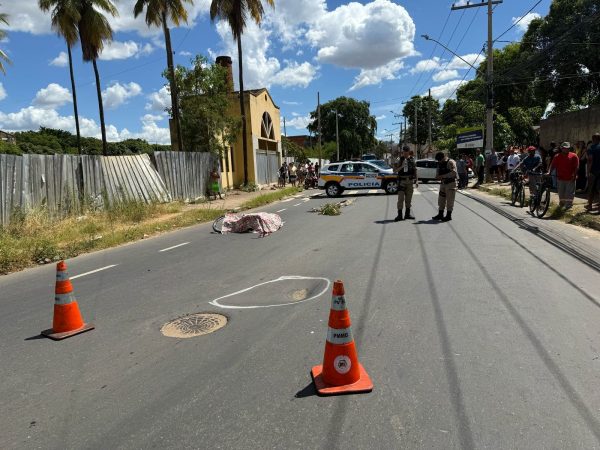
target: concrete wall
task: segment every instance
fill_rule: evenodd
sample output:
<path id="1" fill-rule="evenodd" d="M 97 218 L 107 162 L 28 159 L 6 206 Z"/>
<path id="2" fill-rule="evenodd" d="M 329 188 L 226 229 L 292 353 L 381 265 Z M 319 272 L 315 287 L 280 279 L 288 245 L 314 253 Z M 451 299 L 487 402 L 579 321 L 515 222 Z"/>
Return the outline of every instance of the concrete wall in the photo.
<path id="1" fill-rule="evenodd" d="M 574 146 L 577 141 L 583 141 L 588 142 L 594 133 L 600 133 L 600 105 L 595 105 L 583 110 L 552 116 L 545 120 L 542 120 L 540 126 L 540 145 L 548 148 L 551 141 L 558 143 L 568 141 Z"/>

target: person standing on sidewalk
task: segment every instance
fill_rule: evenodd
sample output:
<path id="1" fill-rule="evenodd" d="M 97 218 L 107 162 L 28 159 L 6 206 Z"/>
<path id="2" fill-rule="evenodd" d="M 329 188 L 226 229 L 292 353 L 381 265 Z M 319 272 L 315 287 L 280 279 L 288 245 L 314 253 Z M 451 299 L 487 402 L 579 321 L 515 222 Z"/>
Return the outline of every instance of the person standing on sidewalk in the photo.
<path id="1" fill-rule="evenodd" d="M 477 176 L 477 181 L 473 187 L 477 187 L 483 183 L 484 179 L 484 157 L 481 152 L 481 149 L 476 149 L 475 167 L 474 171 L 476 176 Z"/>
<path id="2" fill-rule="evenodd" d="M 461 154 L 458 161 L 456 163 L 457 167 L 457 171 L 459 179 L 458 189 L 462 189 L 466 187 L 468 183 L 468 169 L 466 160 L 464 154 Z"/>
<path id="3" fill-rule="evenodd" d="M 457 167 L 455 161 L 449 158 L 442 152 L 438 152 L 435 157 L 436 161 L 438 161 L 438 174 L 436 179 L 440 180 L 440 188 L 438 198 L 438 215 L 431 218 L 434 220 L 440 220 L 444 222 L 452 220 L 452 214 L 457 187 L 456 183 L 457 173 Z M 446 210 L 446 216 L 444 216 L 444 210 Z"/>
<path id="4" fill-rule="evenodd" d="M 412 204 L 412 198 L 414 189 L 412 184 L 416 182 L 417 173 L 416 172 L 416 164 L 414 158 L 411 154 L 409 147 L 405 146 L 402 150 L 402 155 L 398 164 L 398 197 L 397 206 L 398 214 L 394 221 L 401 221 L 407 219 L 414 219 L 410 212 Z M 406 210 L 403 217 L 403 209 L 406 202 Z"/>
<path id="5" fill-rule="evenodd" d="M 557 182 L 557 189 L 559 200 L 559 206 L 568 209 L 572 207 L 575 191 L 577 173 L 579 165 L 579 160 L 576 154 L 570 151 L 572 145 L 568 142 L 563 142 L 560 147 L 560 153 L 554 157 L 546 174 L 549 175 L 552 170 L 556 170 Z"/>
<path id="6" fill-rule="evenodd" d="M 510 176 L 513 170 L 517 167 L 521 160 L 517 151 L 517 147 L 512 147 L 511 150 L 511 154 L 508 156 L 506 164 L 507 172 L 507 176 L 510 181 Z"/>
<path id="7" fill-rule="evenodd" d="M 600 133 L 595 133 L 592 138 L 592 145 L 588 151 L 587 156 L 587 166 L 588 190 L 588 203 L 585 208 L 590 212 L 592 209 L 595 194 L 600 190 Z M 598 209 L 600 213 L 600 205 Z"/>

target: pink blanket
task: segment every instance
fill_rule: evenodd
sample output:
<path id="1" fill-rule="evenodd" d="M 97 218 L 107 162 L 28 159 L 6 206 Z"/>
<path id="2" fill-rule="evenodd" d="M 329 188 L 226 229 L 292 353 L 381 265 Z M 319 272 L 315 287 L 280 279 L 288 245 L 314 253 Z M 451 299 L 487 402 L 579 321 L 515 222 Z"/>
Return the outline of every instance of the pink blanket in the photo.
<path id="1" fill-rule="evenodd" d="M 261 236 L 267 235 L 276 231 L 284 225 L 281 218 L 278 214 L 260 212 L 262 213 L 237 214 L 231 213 L 226 214 L 221 233 L 224 234 L 232 232 L 235 233 L 241 233 L 250 232 L 257 233 Z"/>

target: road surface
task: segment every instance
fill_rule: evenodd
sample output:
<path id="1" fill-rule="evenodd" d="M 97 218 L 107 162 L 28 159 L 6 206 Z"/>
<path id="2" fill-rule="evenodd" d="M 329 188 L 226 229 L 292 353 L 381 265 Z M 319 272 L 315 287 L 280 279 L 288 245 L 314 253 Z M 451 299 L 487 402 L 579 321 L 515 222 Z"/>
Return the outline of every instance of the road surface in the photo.
<path id="1" fill-rule="evenodd" d="M 39 332 L 51 326 L 55 269 L 51 264 L 0 278 L 0 405 L 0 448 L 5 449 L 144 449 L 148 448 L 299 449 L 343 449 L 600 448 L 600 277 L 595 269 L 469 197 L 459 195 L 452 223 L 438 223 L 427 220 L 436 213 L 436 185 L 422 185 L 414 199 L 415 221 L 394 223 L 396 197 L 359 193 L 338 218 L 306 212 L 328 199 L 299 197 L 261 209 L 280 213 L 286 223 L 282 230 L 264 239 L 253 235 L 214 235 L 208 223 L 68 261 L 78 302 L 85 319 L 95 323 L 96 330 L 58 342 L 39 337 Z M 322 361 L 331 290 L 311 300 L 336 278 L 344 281 L 360 359 L 374 381 L 371 394 L 318 398 L 311 383 L 309 369 Z M 211 311 L 227 315 L 229 324 L 214 333 L 187 339 L 164 337 L 160 331 L 163 324 L 184 314 Z M 219 304 L 256 307 L 225 310 L 208 302 L 245 289 L 243 293 L 218 300 Z M 316 278 L 264 284 L 286 275 Z"/>

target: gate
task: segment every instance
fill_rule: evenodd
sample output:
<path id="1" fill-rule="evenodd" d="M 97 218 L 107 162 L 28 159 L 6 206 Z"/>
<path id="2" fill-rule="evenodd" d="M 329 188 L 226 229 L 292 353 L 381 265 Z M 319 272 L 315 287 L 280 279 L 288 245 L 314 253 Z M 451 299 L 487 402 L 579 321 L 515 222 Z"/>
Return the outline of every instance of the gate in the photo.
<path id="1" fill-rule="evenodd" d="M 266 150 L 262 150 L 258 149 L 256 153 L 257 173 L 257 184 L 265 185 L 278 182 L 279 157 L 278 152 L 274 152 Z"/>

